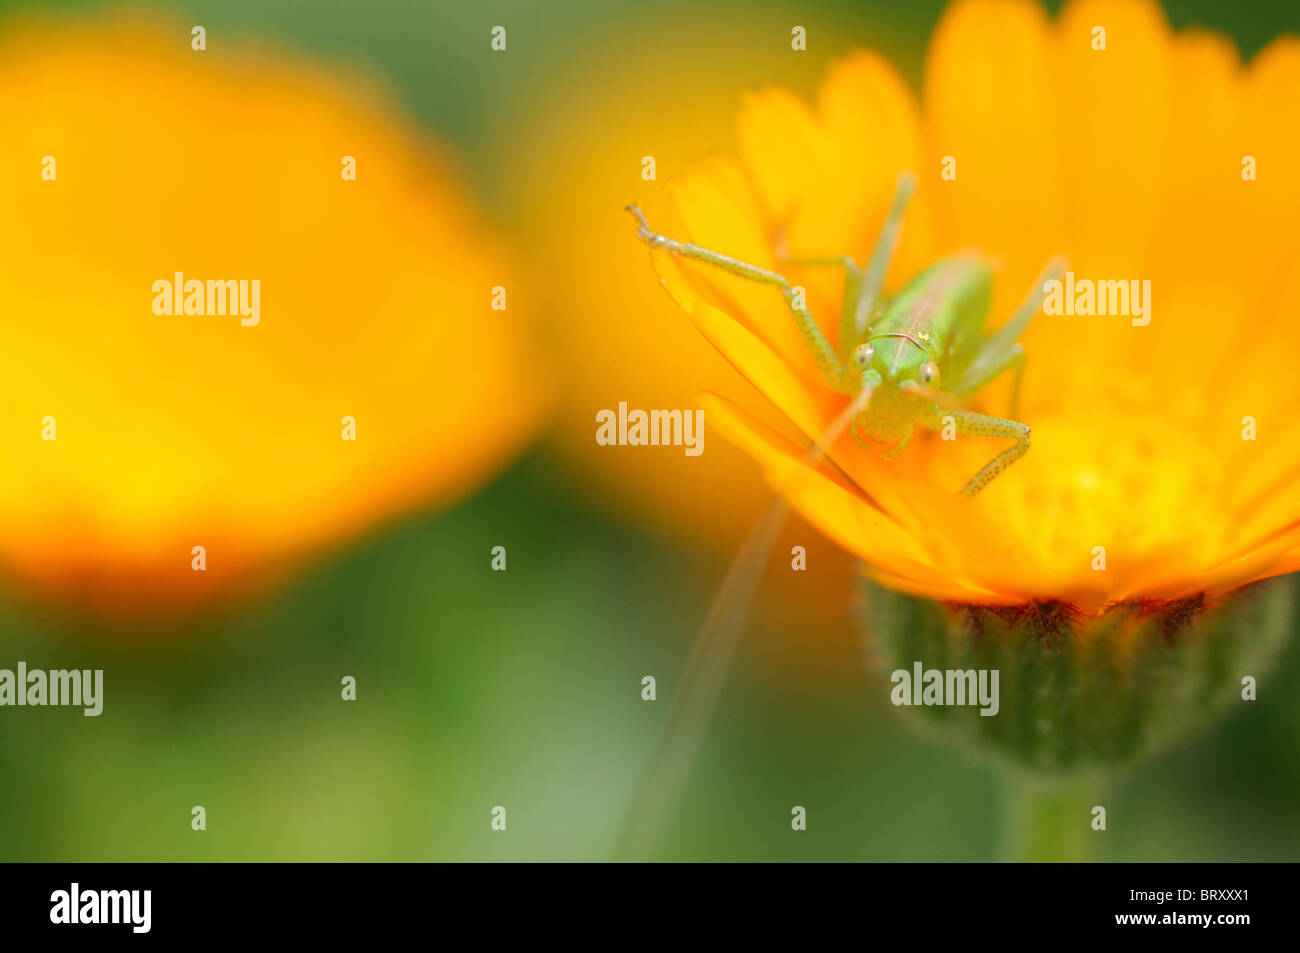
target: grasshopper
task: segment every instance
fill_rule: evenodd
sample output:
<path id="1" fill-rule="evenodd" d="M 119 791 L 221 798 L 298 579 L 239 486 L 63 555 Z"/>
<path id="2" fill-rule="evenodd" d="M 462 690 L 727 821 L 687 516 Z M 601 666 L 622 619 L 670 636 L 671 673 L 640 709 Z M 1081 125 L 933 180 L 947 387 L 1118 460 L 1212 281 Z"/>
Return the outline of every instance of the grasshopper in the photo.
<path id="1" fill-rule="evenodd" d="M 843 267 L 845 276 L 837 350 L 832 346 L 787 279 L 781 274 L 702 247 L 666 237 L 651 230 L 639 207 L 626 208 L 638 220 L 638 237 L 655 248 L 713 265 L 737 275 L 780 288 L 815 362 L 832 388 L 852 398 L 836 420 L 809 449 L 802 466 L 813 467 L 846 428 L 857 440 L 891 444 L 887 458 L 903 450 L 918 425 L 935 431 L 950 426 L 956 434 L 1014 439 L 1015 443 L 990 460 L 964 487 L 961 494 L 972 497 L 1030 449 L 1030 427 L 1015 419 L 1026 354 L 1018 340 L 1042 300 L 1044 284 L 1064 269 L 1060 259 L 1051 260 L 1020 307 L 999 331 L 983 334 L 990 298 L 992 267 L 972 254 L 942 259 L 913 278 L 892 298 L 881 300 L 884 278 L 898 241 L 904 209 L 915 187 L 915 174 L 901 174 L 881 233 L 865 268 L 847 257 L 785 261 L 790 265 Z M 693 648 L 659 745 L 630 807 L 615 855 L 623 860 L 649 857 L 666 824 L 700 745 L 766 561 L 790 507 L 780 493 L 765 510 L 729 568 Z M 1015 372 L 1009 419 L 949 407 L 1009 369 Z"/>
<path id="2" fill-rule="evenodd" d="M 655 248 L 712 265 L 745 278 L 779 287 L 813 359 L 832 388 L 855 399 L 860 408 L 849 428 L 856 440 L 890 444 L 886 457 L 893 457 L 906 446 L 918 425 L 935 431 L 950 427 L 953 434 L 1013 439 L 1015 443 L 991 459 L 962 489 L 962 495 L 974 496 L 1030 449 L 1030 426 L 1015 419 L 1026 354 L 1018 339 L 1041 304 L 1044 283 L 1062 270 L 1061 262 L 1052 260 L 1012 318 L 995 333 L 983 334 L 990 298 L 993 271 L 988 263 L 975 255 L 958 255 L 940 260 L 913 278 L 892 298 L 880 299 L 883 281 L 898 240 L 904 209 L 915 187 L 915 174 L 901 175 L 880 236 L 865 269 L 848 257 L 785 260 L 789 265 L 841 267 L 846 271 L 837 348 L 833 347 L 784 275 L 696 245 L 668 238 L 651 230 L 641 210 L 634 205 L 627 208 L 639 223 L 637 236 Z M 969 396 L 1006 370 L 1014 370 L 1010 419 L 945 406 Z"/>

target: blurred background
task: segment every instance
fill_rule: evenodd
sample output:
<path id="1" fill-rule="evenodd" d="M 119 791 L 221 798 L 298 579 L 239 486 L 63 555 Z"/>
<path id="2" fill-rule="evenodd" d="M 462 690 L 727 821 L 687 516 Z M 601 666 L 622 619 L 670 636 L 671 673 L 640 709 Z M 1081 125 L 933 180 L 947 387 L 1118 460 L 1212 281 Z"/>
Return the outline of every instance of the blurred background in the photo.
<path id="1" fill-rule="evenodd" d="M 106 702 L 98 719 L 72 708 L 0 710 L 0 858 L 12 860 L 606 860 L 620 820 L 657 739 L 687 654 L 729 558 L 768 497 L 753 465 L 712 433 L 699 459 L 672 448 L 601 448 L 594 443 L 595 411 L 607 407 L 690 407 L 703 386 L 743 399 L 746 391 L 659 289 L 621 207 L 646 200 L 687 162 L 734 148 L 734 113 L 745 91 L 774 83 L 811 97 L 828 61 L 864 44 L 884 51 L 916 86 L 927 39 L 943 5 L 936 2 L 501 2 L 217 0 L 165 5 L 166 17 L 207 27 L 210 45 L 226 35 L 265 41 L 387 84 L 412 125 L 442 142 L 520 271 L 504 321 L 529 313 L 555 396 L 547 426 L 506 468 L 450 505 L 409 514 L 316 556 L 274 591 L 146 625 L 90 618 L 8 588 L 0 605 L 0 666 L 104 668 Z M 887 702 L 887 682 L 872 670 L 855 623 L 853 566 L 833 546 L 796 521 L 785 530 L 717 713 L 661 852 L 673 859 L 996 860 L 1004 821 L 997 773 L 913 733 Z M 1300 860 L 1300 645 L 1293 640 L 1254 704 L 1240 707 L 1198 739 L 1145 765 L 1116 784 L 1098 856 L 1116 860 Z M 1231 35 L 1245 59 L 1281 32 L 1300 32 L 1300 8 L 1288 0 L 1250 5 L 1167 1 L 1164 8 L 1175 29 L 1198 24 Z M 75 18 L 111 5 L 0 2 L 0 29 L 15 10 Z M 781 572 L 795 543 L 808 547 L 808 572 Z M 790 54 L 790 27 L 807 27 L 808 52 Z M 507 53 L 489 51 L 489 29 L 507 26 Z M 508 808 L 508 832 L 489 830 L 492 806 Z M 789 830 L 793 804 L 808 808 L 808 831 Z M 207 831 L 190 831 L 190 806 L 207 808 Z M 505 545 L 509 570 L 491 572 L 490 550 Z M 357 701 L 339 700 L 342 676 L 356 676 Z M 658 678 L 658 701 L 641 700 L 642 676 Z M 655 156 L 658 182 L 641 179 L 643 156 Z"/>

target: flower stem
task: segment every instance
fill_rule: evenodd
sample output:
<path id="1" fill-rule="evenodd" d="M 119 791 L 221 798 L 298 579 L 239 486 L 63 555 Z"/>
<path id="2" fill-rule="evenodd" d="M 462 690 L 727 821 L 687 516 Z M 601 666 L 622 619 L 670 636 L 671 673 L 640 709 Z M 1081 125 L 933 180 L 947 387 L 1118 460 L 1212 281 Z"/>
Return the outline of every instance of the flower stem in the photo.
<path id="1" fill-rule="evenodd" d="M 1064 778 L 1045 779 L 1017 771 L 1009 771 L 1005 773 L 1007 795 L 1002 859 L 1015 862 L 1081 862 L 1093 859 L 1105 833 L 1094 829 L 1093 807 L 1105 807 L 1103 778 L 1098 775 L 1074 775 Z"/>

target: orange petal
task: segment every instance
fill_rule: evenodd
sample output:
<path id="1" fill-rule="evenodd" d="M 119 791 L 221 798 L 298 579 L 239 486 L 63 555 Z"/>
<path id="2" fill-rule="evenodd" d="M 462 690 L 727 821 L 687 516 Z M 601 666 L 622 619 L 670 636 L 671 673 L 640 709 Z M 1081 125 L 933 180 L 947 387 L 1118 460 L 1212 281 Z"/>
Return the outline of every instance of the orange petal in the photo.
<path id="1" fill-rule="evenodd" d="M 769 89 L 746 97 L 738 118 L 738 152 L 751 175 L 771 221 L 787 221 L 806 196 L 815 191 L 830 168 L 830 142 L 808 107 L 794 95 L 783 89 Z"/>
<path id="2" fill-rule="evenodd" d="M 1050 25 L 1039 3 L 1027 0 L 1008 3 L 967 0 L 949 5 L 936 28 L 925 65 L 926 130 L 931 154 L 927 175 L 938 179 L 940 157 L 953 157 L 956 179 L 938 181 L 938 210 L 942 240 L 947 247 L 973 246 L 1005 261 L 1006 271 L 1000 278 L 994 310 L 999 317 L 1010 313 L 1046 260 L 1060 249 L 1061 186 L 1052 77 L 1057 67 L 1051 58 Z M 996 51 L 997 69 L 986 66 L 991 51 Z"/>
<path id="3" fill-rule="evenodd" d="M 841 477 L 832 476 L 824 467 L 810 468 L 804 451 L 734 403 L 716 395 L 706 394 L 701 397 L 708 421 L 726 437 L 742 447 L 760 462 L 770 483 L 810 521 L 835 542 L 864 559 L 921 584 L 932 586 L 953 585 L 952 576 L 936 569 L 930 556 L 905 530 L 862 497 Z"/>
<path id="4" fill-rule="evenodd" d="M 1172 112 L 1171 34 L 1158 4 L 1151 0 L 1070 0 L 1057 21 L 1055 68 L 1059 91 L 1056 147 L 1065 160 L 1063 181 L 1069 185 L 1066 226 L 1075 243 L 1071 256 L 1086 269 L 1124 273 L 1144 257 L 1153 235 L 1158 191 L 1149 186 L 1164 175 Z M 1094 48 L 1104 40 L 1105 50 Z"/>

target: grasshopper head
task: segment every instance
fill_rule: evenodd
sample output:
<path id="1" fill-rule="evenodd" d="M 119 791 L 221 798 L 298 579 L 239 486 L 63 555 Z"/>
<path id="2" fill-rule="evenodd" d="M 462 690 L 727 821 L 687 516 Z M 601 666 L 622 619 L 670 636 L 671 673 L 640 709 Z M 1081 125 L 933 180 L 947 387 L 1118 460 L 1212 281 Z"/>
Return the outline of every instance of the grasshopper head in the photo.
<path id="1" fill-rule="evenodd" d="M 890 334 L 870 338 L 859 345 L 854 351 L 853 360 L 858 372 L 863 375 L 874 373 L 877 386 L 906 387 L 909 383 L 937 390 L 941 385 L 940 368 L 924 348 L 909 336 L 898 334 Z"/>
<path id="2" fill-rule="evenodd" d="M 909 338 L 898 336 L 883 336 L 867 340 L 855 349 L 853 360 L 860 373 L 862 388 L 874 388 L 870 402 L 857 419 L 858 432 L 874 441 L 885 443 L 896 443 L 906 438 L 931 402 L 916 392 L 919 386 L 927 391 L 937 388 L 940 376 L 939 368 L 929 355 Z"/>

